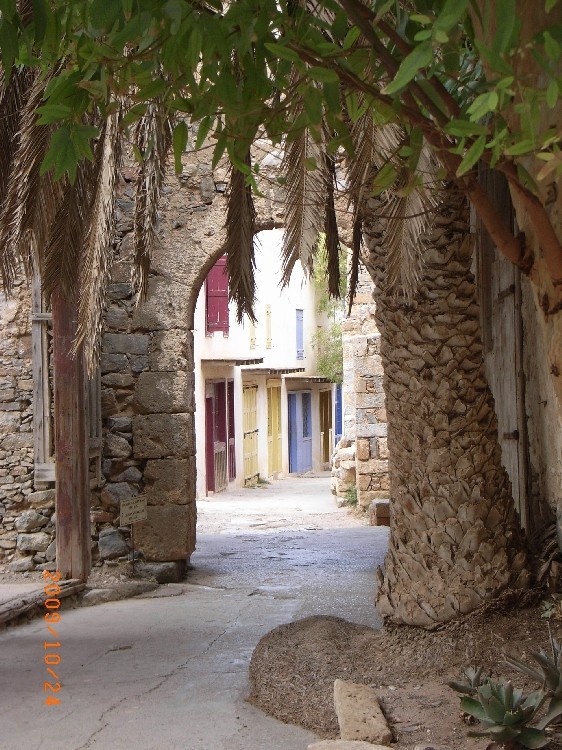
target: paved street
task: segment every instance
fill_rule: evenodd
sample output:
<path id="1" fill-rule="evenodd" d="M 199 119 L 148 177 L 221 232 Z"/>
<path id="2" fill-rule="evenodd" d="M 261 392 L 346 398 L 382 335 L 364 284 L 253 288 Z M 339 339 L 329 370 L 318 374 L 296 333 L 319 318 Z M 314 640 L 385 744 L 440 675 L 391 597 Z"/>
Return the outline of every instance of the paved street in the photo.
<path id="1" fill-rule="evenodd" d="M 383 560 L 387 529 L 361 525 L 343 509 L 337 509 L 326 477 L 279 480 L 266 488 L 245 490 L 200 501 L 200 534 L 189 577 L 186 584 L 163 586 L 144 597 L 62 612 L 61 625 L 56 625 L 62 662 L 51 669 L 61 676 L 60 706 L 44 706 L 43 681 L 55 681 L 46 674 L 44 641 L 54 641 L 43 620 L 0 632 L 0 750 L 13 750 L 201 750 L 304 750 L 314 735 L 270 718 L 246 703 L 248 662 L 259 637 L 277 625 L 312 614 L 333 614 L 366 624 L 378 624 L 373 606 L 375 566 Z"/>

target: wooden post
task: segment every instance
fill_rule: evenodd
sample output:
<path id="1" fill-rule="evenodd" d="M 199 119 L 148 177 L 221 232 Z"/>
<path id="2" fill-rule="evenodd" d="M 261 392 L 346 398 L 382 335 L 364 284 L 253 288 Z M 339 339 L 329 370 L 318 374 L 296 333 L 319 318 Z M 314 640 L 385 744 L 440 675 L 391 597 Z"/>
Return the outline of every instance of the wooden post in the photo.
<path id="1" fill-rule="evenodd" d="M 64 578 L 86 580 L 91 569 L 91 540 L 90 536 L 87 421 L 86 383 L 84 361 L 81 353 L 73 357 L 71 351 L 76 332 L 77 304 L 69 302 L 57 291 L 52 297 L 54 361 L 55 456 L 56 468 L 57 568 Z"/>

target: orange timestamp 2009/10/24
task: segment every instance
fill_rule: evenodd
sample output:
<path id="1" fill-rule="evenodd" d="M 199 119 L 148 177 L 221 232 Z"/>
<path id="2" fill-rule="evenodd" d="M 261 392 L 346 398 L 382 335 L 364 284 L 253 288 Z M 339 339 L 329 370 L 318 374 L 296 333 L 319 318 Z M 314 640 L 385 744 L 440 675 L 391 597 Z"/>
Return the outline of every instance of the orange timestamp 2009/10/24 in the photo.
<path id="1" fill-rule="evenodd" d="M 61 684 L 58 672 L 62 658 L 58 651 L 61 646 L 58 636 L 58 631 L 52 626 L 60 622 L 61 616 L 58 610 L 60 606 L 60 600 L 58 596 L 62 589 L 58 583 L 62 577 L 59 571 L 53 572 L 45 570 L 42 575 L 45 582 L 44 591 L 46 598 L 44 604 L 46 611 L 44 618 L 48 630 L 56 640 L 52 642 L 44 641 L 44 661 L 49 678 L 54 681 L 44 681 L 43 690 L 47 695 L 44 702 L 47 706 L 58 705 L 61 703 L 59 695 Z"/>

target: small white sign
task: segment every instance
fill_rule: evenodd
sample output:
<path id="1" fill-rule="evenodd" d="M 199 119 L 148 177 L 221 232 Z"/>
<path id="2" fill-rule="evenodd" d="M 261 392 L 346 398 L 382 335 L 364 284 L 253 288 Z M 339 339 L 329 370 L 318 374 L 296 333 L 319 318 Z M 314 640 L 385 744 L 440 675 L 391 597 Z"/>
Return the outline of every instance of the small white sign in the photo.
<path id="1" fill-rule="evenodd" d="M 147 519 L 147 501 L 146 496 L 136 496 L 126 500 L 122 500 L 120 506 L 120 525 L 128 525 L 138 521 Z"/>

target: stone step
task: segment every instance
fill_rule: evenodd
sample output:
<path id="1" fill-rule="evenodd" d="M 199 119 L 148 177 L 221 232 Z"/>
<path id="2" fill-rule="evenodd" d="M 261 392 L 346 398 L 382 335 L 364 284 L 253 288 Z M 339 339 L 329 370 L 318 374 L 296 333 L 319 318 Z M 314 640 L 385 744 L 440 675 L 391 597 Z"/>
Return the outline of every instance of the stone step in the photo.
<path id="1" fill-rule="evenodd" d="M 334 683 L 334 705 L 340 728 L 341 739 L 359 741 L 386 746 L 390 746 L 393 736 L 382 711 L 375 691 L 369 686 L 338 679 Z"/>

